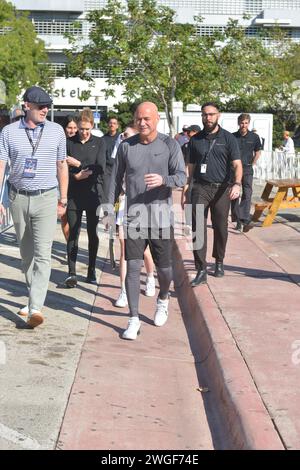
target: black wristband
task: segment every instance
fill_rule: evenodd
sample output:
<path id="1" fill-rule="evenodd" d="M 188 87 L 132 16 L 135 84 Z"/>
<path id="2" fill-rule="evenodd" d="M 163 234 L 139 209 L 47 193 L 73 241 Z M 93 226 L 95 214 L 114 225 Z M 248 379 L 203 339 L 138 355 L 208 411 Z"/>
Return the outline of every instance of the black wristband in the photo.
<path id="1" fill-rule="evenodd" d="M 241 183 L 237 182 L 233 183 L 233 185 L 239 185 L 237 186 L 241 187 Z"/>

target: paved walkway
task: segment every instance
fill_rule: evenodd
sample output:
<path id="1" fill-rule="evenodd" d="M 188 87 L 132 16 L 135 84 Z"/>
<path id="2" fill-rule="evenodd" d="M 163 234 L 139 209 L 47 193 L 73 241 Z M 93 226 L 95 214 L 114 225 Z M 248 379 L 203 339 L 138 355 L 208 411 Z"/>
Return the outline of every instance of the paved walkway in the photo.
<path id="1" fill-rule="evenodd" d="M 201 317 L 207 328 L 206 334 L 210 339 L 207 347 L 213 348 L 208 353 L 220 367 L 219 377 L 215 379 L 213 370 L 208 361 L 207 369 L 218 393 L 215 399 L 223 399 L 225 404 L 223 411 L 229 425 L 229 430 L 236 447 L 244 447 L 246 441 L 251 448 L 275 448 L 300 449 L 300 416 L 298 407 L 300 383 L 300 285 L 300 211 L 281 212 L 273 225 L 262 229 L 260 221 L 245 235 L 230 229 L 225 265 L 226 277 L 219 279 L 209 276 L 208 286 L 198 286 L 193 292 Z M 191 254 L 185 248 L 183 243 L 179 242 L 179 251 L 190 279 L 195 275 Z M 210 228 L 209 245 L 209 255 L 212 250 L 212 231 Z M 255 199 L 260 193 L 260 188 L 255 187 Z M 237 432 L 232 432 L 235 425 Z M 190 304 L 194 301 L 189 297 Z"/>
<path id="2" fill-rule="evenodd" d="M 113 304 L 119 293 L 119 279 L 117 271 L 111 272 L 106 257 L 108 249 L 107 235 L 102 232 L 99 255 L 98 276 L 99 288 L 85 283 L 87 256 L 87 242 L 85 229 L 81 233 L 78 264 L 79 284 L 76 289 L 65 289 L 61 285 L 66 275 L 65 244 L 58 224 L 53 251 L 53 269 L 45 309 L 45 323 L 35 330 L 26 330 L 24 320 L 15 314 L 26 302 L 26 292 L 19 266 L 19 254 L 13 230 L 1 236 L 0 328 L 2 333 L 0 347 L 5 348 L 6 358 L 2 355 L 1 372 L 2 390 L 0 398 L 0 449 L 138 449 L 211 449 L 215 447 L 208 420 L 199 385 L 194 357 L 189 347 L 189 342 L 175 295 L 172 290 L 171 307 L 172 315 L 167 328 L 156 328 L 152 322 L 155 303 L 155 298 L 147 298 L 141 294 L 142 332 L 137 342 L 123 341 L 120 336 L 128 321 L 128 309 L 117 309 Z M 220 436 L 217 446 L 221 446 Z"/>
<path id="3" fill-rule="evenodd" d="M 26 330 L 24 320 L 15 313 L 27 303 L 24 277 L 20 269 L 19 253 L 13 229 L 0 236 L 0 356 L 1 391 L 0 396 L 0 449 L 50 449 L 55 447 L 70 392 L 86 335 L 97 287 L 83 282 L 86 275 L 87 255 L 87 242 L 85 229 L 80 236 L 80 253 L 78 261 L 79 287 L 75 290 L 65 289 L 61 285 L 67 274 L 65 251 L 65 243 L 58 223 L 53 251 L 51 280 L 44 310 L 45 323 L 35 330 Z M 107 250 L 106 240 L 100 245 L 98 270 L 103 265 Z"/>
<path id="4" fill-rule="evenodd" d="M 212 438 L 199 386 L 195 361 L 190 349 L 188 337 L 173 289 L 171 291 L 170 308 L 171 316 L 166 327 L 158 328 L 153 325 L 155 298 L 148 298 L 143 295 L 146 276 L 142 276 L 142 290 L 140 300 L 140 308 L 142 325 L 141 333 L 136 341 L 126 341 L 121 339 L 121 334 L 126 327 L 128 319 L 128 308 L 122 309 L 114 307 L 113 303 L 119 292 L 119 278 L 109 271 L 103 273 L 92 314 L 90 325 L 63 424 L 58 445 L 59 449 L 108 449 L 112 450 L 153 449 L 214 449 Z"/>

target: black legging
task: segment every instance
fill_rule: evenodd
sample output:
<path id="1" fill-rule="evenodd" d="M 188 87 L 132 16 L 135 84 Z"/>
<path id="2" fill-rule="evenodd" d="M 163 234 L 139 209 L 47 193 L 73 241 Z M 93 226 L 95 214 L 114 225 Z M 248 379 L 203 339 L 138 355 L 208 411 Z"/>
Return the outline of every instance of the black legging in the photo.
<path id="1" fill-rule="evenodd" d="M 81 226 L 81 223 L 83 210 L 73 210 L 67 209 L 67 215 L 70 231 L 68 240 L 67 244 L 67 248 L 69 271 L 69 275 L 76 275 L 76 264 L 78 249 L 78 243 Z M 99 218 L 96 214 L 96 210 L 92 210 L 90 211 L 86 211 L 88 241 L 89 263 L 89 270 L 95 269 L 97 253 L 98 252 L 99 240 L 97 233 L 97 227 Z"/>

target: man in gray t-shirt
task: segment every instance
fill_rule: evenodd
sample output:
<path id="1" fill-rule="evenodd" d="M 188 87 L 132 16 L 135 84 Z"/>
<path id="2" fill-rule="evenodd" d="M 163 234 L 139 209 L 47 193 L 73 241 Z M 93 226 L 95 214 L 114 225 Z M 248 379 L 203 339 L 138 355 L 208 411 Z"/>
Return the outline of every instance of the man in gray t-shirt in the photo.
<path id="1" fill-rule="evenodd" d="M 126 193 L 127 198 L 124 230 L 125 234 L 125 256 L 127 263 L 126 289 L 131 317 L 127 328 L 123 334 L 123 338 L 134 340 L 139 332 L 141 326 L 139 318 L 138 305 L 140 286 L 140 273 L 145 248 L 149 245 L 153 259 L 157 269 L 160 290 L 158 296 L 154 321 L 155 326 L 163 326 L 167 320 L 168 316 L 169 289 L 172 278 L 171 257 L 173 238 L 173 230 L 171 222 L 171 200 L 172 188 L 184 186 L 186 179 L 184 161 L 179 144 L 173 139 L 163 134 L 158 133 L 157 128 L 159 117 L 156 105 L 150 102 L 144 102 L 139 105 L 135 113 L 135 125 L 140 133 L 120 143 L 112 175 L 109 196 L 109 203 L 113 204 L 118 198 L 122 190 L 122 184 L 125 177 Z"/>

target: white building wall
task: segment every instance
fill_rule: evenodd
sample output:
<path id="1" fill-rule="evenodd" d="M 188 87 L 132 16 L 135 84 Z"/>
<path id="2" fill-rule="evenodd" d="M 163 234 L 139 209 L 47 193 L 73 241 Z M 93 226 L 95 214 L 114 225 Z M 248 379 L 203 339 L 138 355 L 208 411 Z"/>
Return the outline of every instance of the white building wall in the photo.
<path id="1" fill-rule="evenodd" d="M 15 5 L 17 9 L 21 10 L 30 11 L 61 11 L 80 12 L 84 11 L 84 0 L 63 0 L 65 1 L 57 0 L 14 0 L 10 2 Z"/>
<path id="2" fill-rule="evenodd" d="M 94 84 L 92 85 L 86 81 L 76 78 L 70 77 L 72 78 L 56 78 L 54 81 L 53 94 L 54 108 L 63 108 L 66 106 L 73 106 L 75 109 L 83 107 L 95 107 L 97 99 L 99 106 L 106 106 L 111 109 L 117 102 L 124 100 L 122 96 L 123 91 L 122 87 L 115 87 L 115 97 L 104 98 L 104 91 L 107 87 L 105 79 L 97 78 L 94 80 Z M 82 100 L 84 90 L 85 91 L 90 91 L 91 95 L 87 100 Z"/>

